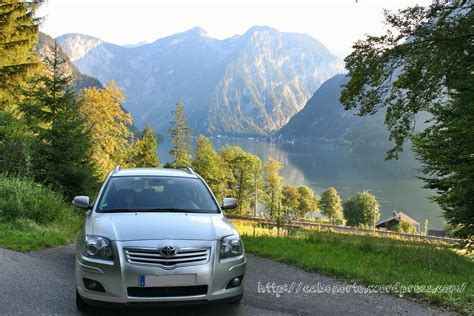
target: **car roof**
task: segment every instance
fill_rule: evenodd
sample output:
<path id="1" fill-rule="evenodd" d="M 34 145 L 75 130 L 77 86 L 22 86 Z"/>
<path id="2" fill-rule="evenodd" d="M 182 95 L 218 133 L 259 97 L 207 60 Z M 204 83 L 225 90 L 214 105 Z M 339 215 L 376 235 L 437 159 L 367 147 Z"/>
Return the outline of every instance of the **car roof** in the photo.
<path id="1" fill-rule="evenodd" d="M 113 172 L 112 177 L 138 176 L 159 176 L 174 177 L 197 178 L 197 175 L 187 170 L 178 169 L 160 168 L 128 168 L 124 169 L 121 169 Z"/>

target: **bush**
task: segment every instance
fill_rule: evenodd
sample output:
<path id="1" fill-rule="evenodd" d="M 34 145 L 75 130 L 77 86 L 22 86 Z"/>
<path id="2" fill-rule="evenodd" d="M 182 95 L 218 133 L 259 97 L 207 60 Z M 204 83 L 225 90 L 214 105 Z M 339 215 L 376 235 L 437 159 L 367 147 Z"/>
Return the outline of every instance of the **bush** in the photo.
<path id="1" fill-rule="evenodd" d="M 417 231 L 416 230 L 415 226 L 408 222 L 402 221 L 401 222 L 392 228 L 391 230 L 397 232 L 411 234 L 416 234 Z"/>
<path id="2" fill-rule="evenodd" d="M 0 219 L 11 221 L 19 219 L 28 219 L 40 224 L 46 224 L 63 217 L 66 211 L 71 208 L 63 199 L 61 195 L 46 187 L 28 180 L 6 177 L 0 174 Z"/>

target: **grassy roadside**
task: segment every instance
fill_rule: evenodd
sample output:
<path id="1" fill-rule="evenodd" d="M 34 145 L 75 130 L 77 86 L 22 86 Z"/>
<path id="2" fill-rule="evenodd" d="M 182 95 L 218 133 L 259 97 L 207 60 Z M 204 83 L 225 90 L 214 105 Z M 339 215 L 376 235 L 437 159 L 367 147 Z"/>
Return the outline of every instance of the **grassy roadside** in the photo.
<path id="1" fill-rule="evenodd" d="M 83 219 L 79 216 L 75 216 L 70 218 L 45 225 L 41 225 L 29 220 L 23 219 L 13 222 L 0 222 L 0 248 L 10 249 L 16 251 L 25 252 L 60 246 L 69 244 L 75 242 Z"/>
<path id="2" fill-rule="evenodd" d="M 352 235 L 329 232 L 300 232 L 291 237 L 277 237 L 273 231 L 262 228 L 255 230 L 252 226 L 237 222 L 236 228 L 242 233 L 245 246 L 247 251 L 253 254 L 296 266 L 308 271 L 317 272 L 366 285 L 428 285 L 435 286 L 456 285 L 462 287 L 465 283 L 463 292 L 451 291 L 453 293 L 429 292 L 411 292 L 403 294 L 420 298 L 432 303 L 453 307 L 458 311 L 469 314 L 474 313 L 474 261 L 466 255 L 459 254 L 447 245 L 436 243 L 400 240 L 383 237 Z"/>
<path id="3" fill-rule="evenodd" d="M 28 180 L 11 178 L 0 176 L 0 248 L 24 252 L 69 244 L 75 241 L 84 217 L 81 211 L 72 208 L 63 198 L 60 194 L 48 188 Z"/>

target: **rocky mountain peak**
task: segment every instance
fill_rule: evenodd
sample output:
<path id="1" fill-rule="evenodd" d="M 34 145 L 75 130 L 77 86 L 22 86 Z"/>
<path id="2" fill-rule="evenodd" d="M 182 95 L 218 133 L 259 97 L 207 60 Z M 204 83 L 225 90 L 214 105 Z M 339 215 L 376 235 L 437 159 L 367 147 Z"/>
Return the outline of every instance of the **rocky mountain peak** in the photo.
<path id="1" fill-rule="evenodd" d="M 267 135 L 283 126 L 296 113 L 302 108 L 309 98 L 324 81 L 336 74 L 344 72 L 343 62 L 335 56 L 317 40 L 307 35 L 281 32 L 268 26 L 255 26 L 243 34 L 222 40 L 213 38 L 202 28 L 198 27 L 160 39 L 150 44 L 132 48 L 106 43 L 92 37 L 84 37 L 71 34 L 59 37 L 59 43 L 81 71 L 98 79 L 104 84 L 113 79 L 124 88 L 128 98 L 125 106 L 131 113 L 140 129 L 150 122 L 156 131 L 167 130 L 173 107 L 178 99 L 182 100 L 191 125 L 196 133 L 238 135 Z"/>
<path id="2" fill-rule="evenodd" d="M 56 39 L 60 44 L 65 52 L 70 58 L 73 62 L 77 60 L 82 58 L 88 54 L 90 50 L 96 47 L 105 43 L 105 42 L 97 38 L 87 35 L 75 33 L 71 33 L 60 36 Z"/>

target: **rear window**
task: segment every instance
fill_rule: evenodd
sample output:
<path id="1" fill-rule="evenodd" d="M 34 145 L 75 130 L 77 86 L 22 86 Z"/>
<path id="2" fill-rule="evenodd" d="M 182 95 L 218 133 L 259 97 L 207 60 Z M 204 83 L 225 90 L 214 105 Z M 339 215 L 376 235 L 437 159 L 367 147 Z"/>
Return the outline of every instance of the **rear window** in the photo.
<path id="1" fill-rule="evenodd" d="M 161 177 L 153 176 L 151 177 L 140 176 L 136 177 L 113 177 L 109 178 L 107 185 L 99 201 L 96 212 L 138 212 L 142 211 L 185 212 L 214 213 L 218 213 L 219 209 L 209 190 L 201 180 L 197 178 L 171 177 Z"/>

